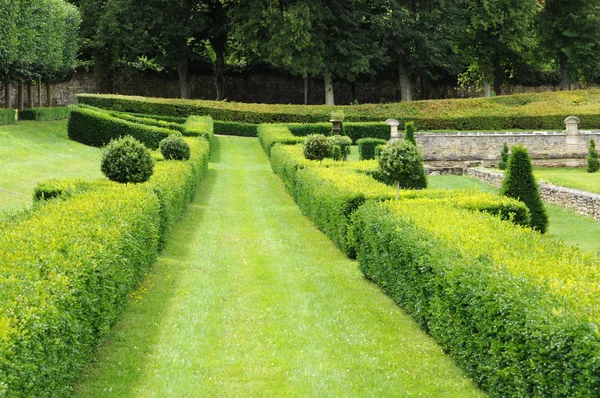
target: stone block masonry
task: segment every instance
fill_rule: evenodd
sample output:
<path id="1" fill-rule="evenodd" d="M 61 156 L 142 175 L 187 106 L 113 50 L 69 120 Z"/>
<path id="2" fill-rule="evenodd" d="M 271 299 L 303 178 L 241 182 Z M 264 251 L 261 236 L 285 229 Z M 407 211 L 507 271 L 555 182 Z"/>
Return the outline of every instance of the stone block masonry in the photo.
<path id="1" fill-rule="evenodd" d="M 544 183 L 540 183 L 539 188 L 540 196 L 544 202 L 550 203 L 573 210 L 579 214 L 600 221 L 600 194 L 593 193 Z M 468 168 L 466 174 L 481 181 L 499 188 L 504 178 L 504 173 L 498 171 L 479 168 Z"/>

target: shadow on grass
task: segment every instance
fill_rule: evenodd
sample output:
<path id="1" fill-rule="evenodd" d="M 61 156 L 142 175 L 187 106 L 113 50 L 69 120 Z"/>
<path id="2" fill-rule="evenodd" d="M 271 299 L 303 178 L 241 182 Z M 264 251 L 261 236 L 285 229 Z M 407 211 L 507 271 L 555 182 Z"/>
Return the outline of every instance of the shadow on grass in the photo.
<path id="1" fill-rule="evenodd" d="M 137 291 L 131 294 L 129 302 L 116 325 L 96 353 L 89 367 L 75 386 L 75 397 L 86 397 L 116 396 L 125 397 L 135 396 L 135 389 L 145 377 L 149 361 L 160 336 L 162 319 L 168 312 L 172 299 L 177 296 L 178 286 L 181 275 L 186 271 L 187 265 L 185 259 L 193 248 L 190 237 L 194 236 L 203 226 L 206 210 L 206 205 L 210 200 L 219 172 L 209 165 L 206 175 L 199 185 L 195 198 L 190 204 L 180 220 L 173 229 L 164 250 L 159 255 L 148 276 L 141 283 Z M 218 144 L 211 148 L 211 163 L 219 158 L 219 148 Z"/>

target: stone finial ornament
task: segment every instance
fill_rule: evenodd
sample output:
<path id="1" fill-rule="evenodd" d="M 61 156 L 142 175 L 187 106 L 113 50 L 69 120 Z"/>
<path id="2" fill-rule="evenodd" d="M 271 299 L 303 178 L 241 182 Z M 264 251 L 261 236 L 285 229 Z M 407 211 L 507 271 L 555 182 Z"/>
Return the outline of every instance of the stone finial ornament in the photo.
<path id="1" fill-rule="evenodd" d="M 402 137 L 398 130 L 398 125 L 399 127 L 400 123 L 397 119 L 390 118 L 385 121 L 386 125 L 390 126 L 390 142 L 394 142 L 398 141 L 402 139 Z"/>

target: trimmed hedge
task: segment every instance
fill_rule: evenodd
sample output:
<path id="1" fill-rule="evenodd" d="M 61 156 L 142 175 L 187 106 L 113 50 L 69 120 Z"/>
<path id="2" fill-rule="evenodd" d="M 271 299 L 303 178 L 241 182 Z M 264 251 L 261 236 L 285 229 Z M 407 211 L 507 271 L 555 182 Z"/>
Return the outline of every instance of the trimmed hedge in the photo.
<path id="1" fill-rule="evenodd" d="M 106 112 L 85 108 L 74 108 L 71 113 L 68 124 L 68 135 L 70 139 L 87 145 L 99 147 L 103 146 L 109 143 L 112 139 L 128 135 L 133 137 L 145 144 L 148 148 L 157 149 L 161 140 L 172 134 L 180 134 L 179 132 L 161 127 L 149 126 L 128 121 L 112 116 Z"/>
<path id="2" fill-rule="evenodd" d="M 285 125 L 290 131 L 294 136 L 303 137 L 314 134 L 320 134 L 328 136 L 332 135 L 332 123 L 313 123 L 309 124 L 295 123 L 289 123 Z M 344 128 L 339 134 L 344 134 Z"/>
<path id="3" fill-rule="evenodd" d="M 373 138 L 362 138 L 355 141 L 358 145 L 359 155 L 359 160 L 369 160 L 375 158 L 375 148 L 379 145 L 385 145 L 386 143 L 385 139 Z"/>
<path id="4" fill-rule="evenodd" d="M 123 185 L 103 180 L 91 182 L 54 180 L 38 186 L 39 198 L 60 197 L 64 199 L 44 202 L 16 221 L 4 225 L 0 233 L 0 379 L 0 393 L 10 396 L 54 397 L 71 395 L 73 383 L 91 358 L 95 348 L 107 334 L 124 306 L 130 293 L 147 272 L 175 221 L 182 215 L 208 165 L 209 143 L 201 138 L 186 138 L 191 148 L 191 161 L 163 161 L 158 163 L 153 177 L 148 183 Z"/>
<path id="5" fill-rule="evenodd" d="M 194 137 L 204 137 L 207 141 L 211 142 L 214 136 L 214 124 L 212 118 L 208 116 L 189 116 L 186 120 L 184 127 L 184 135 Z"/>
<path id="6" fill-rule="evenodd" d="M 14 109 L 0 109 L 0 125 L 14 124 L 17 115 L 17 111 Z"/>
<path id="7" fill-rule="evenodd" d="M 25 120 L 48 121 L 65 119 L 69 117 L 73 107 L 68 106 L 66 107 L 60 107 L 38 108 L 25 109 L 19 112 L 19 120 Z"/>
<path id="8" fill-rule="evenodd" d="M 109 112 L 110 115 L 115 117 L 135 123 L 151 126 L 166 128 L 172 130 L 177 131 L 181 133 L 185 133 L 185 128 L 183 124 L 165 121 L 149 117 L 134 116 L 130 114 L 119 112 Z"/>
<path id="9" fill-rule="evenodd" d="M 564 245 L 485 214 L 419 201 L 402 202 L 366 203 L 352 216 L 353 236 L 357 245 L 357 257 L 362 271 L 414 317 L 438 342 L 490 395 L 498 397 L 515 396 L 600 396 L 600 337 L 599 326 L 600 269 L 597 256 L 582 254 L 578 249 Z"/>
<path id="10" fill-rule="evenodd" d="M 459 99 L 427 101 L 416 101 L 386 104 L 368 104 L 355 106 L 293 105 L 246 104 L 242 103 L 207 101 L 82 94 L 78 96 L 78 102 L 107 109 L 131 112 L 174 116 L 209 115 L 216 120 L 241 122 L 257 124 L 266 123 L 323 123 L 328 121 L 333 111 L 341 110 L 345 113 L 346 128 L 349 122 L 381 122 L 391 117 L 396 118 L 403 126 L 405 122 L 414 121 L 418 130 L 506 130 L 510 129 L 541 130 L 564 129 L 563 121 L 567 116 L 576 115 L 583 119 L 580 128 L 585 129 L 600 127 L 600 90 L 581 90 L 565 92 L 528 94 L 487 98 Z M 344 132 L 354 139 L 367 137 L 388 138 L 389 130 L 382 127 L 369 127 L 369 135 Z"/>
<path id="11" fill-rule="evenodd" d="M 214 133 L 221 135 L 231 135 L 247 137 L 256 137 L 258 125 L 254 124 L 237 122 L 219 121 L 214 121 Z"/>
<path id="12" fill-rule="evenodd" d="M 263 124 L 258 127 L 258 139 L 266 154 L 270 156 L 271 149 L 276 143 L 292 145 L 304 142 L 304 138 L 294 136 L 286 126 L 282 125 L 275 125 Z"/>

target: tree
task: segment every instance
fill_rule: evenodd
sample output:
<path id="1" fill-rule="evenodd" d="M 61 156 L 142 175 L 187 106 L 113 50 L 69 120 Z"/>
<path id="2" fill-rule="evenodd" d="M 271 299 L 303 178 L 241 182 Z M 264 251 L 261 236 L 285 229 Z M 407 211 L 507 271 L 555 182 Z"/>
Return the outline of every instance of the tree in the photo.
<path id="1" fill-rule="evenodd" d="M 586 156 L 587 164 L 586 171 L 589 173 L 593 173 L 597 172 L 600 168 L 600 163 L 599 156 L 598 152 L 595 147 L 595 143 L 593 139 L 591 139 L 588 149 L 589 153 L 587 157 Z"/>
<path id="2" fill-rule="evenodd" d="M 591 81 L 599 75 L 600 63 L 600 0 L 546 0 L 541 3 L 543 7 L 537 18 L 538 25 L 537 29 L 542 49 L 559 65 L 560 73 L 560 84 L 562 90 L 570 90 L 570 78 L 574 77 L 578 79 Z"/>
<path id="3" fill-rule="evenodd" d="M 501 86 L 507 74 L 515 60 L 528 55 L 535 44 L 533 24 L 536 13 L 537 0 L 469 0 L 467 4 L 468 20 L 461 47 L 463 51 L 470 60 L 472 73 L 477 75 L 484 83 L 485 96 L 491 96 L 490 83 L 493 82 L 493 87 L 496 94 L 501 96 Z"/>
<path id="4" fill-rule="evenodd" d="M 512 147 L 507 167 L 501 189 L 501 195 L 514 198 L 523 202 L 529 208 L 531 215 L 531 225 L 533 229 L 538 231 L 542 234 L 546 232 L 548 225 L 548 217 L 539 193 L 538 186 L 533 175 L 532 166 L 530 158 L 527 149 L 521 145 L 517 145 Z"/>
<path id="5" fill-rule="evenodd" d="M 396 200 L 398 200 L 399 188 L 415 189 L 425 189 L 427 186 L 427 182 L 423 163 L 423 159 L 417 147 L 408 141 L 403 140 L 384 146 L 378 158 L 380 171 L 385 178 L 396 182 Z"/>
<path id="6" fill-rule="evenodd" d="M 8 0 L 3 2 L 2 7 L 0 7 L 0 36 L 2 40 L 0 47 L 0 78 L 5 87 L 5 100 L 4 102 L 5 108 L 11 108 L 10 73 L 13 65 L 16 61 L 18 56 L 18 40 L 17 19 L 19 11 L 19 0 Z"/>
<path id="7" fill-rule="evenodd" d="M 506 170 L 508 164 L 509 154 L 509 149 L 507 143 L 504 143 L 503 147 L 501 151 L 499 165 L 498 163 L 498 168 L 501 170 Z"/>

